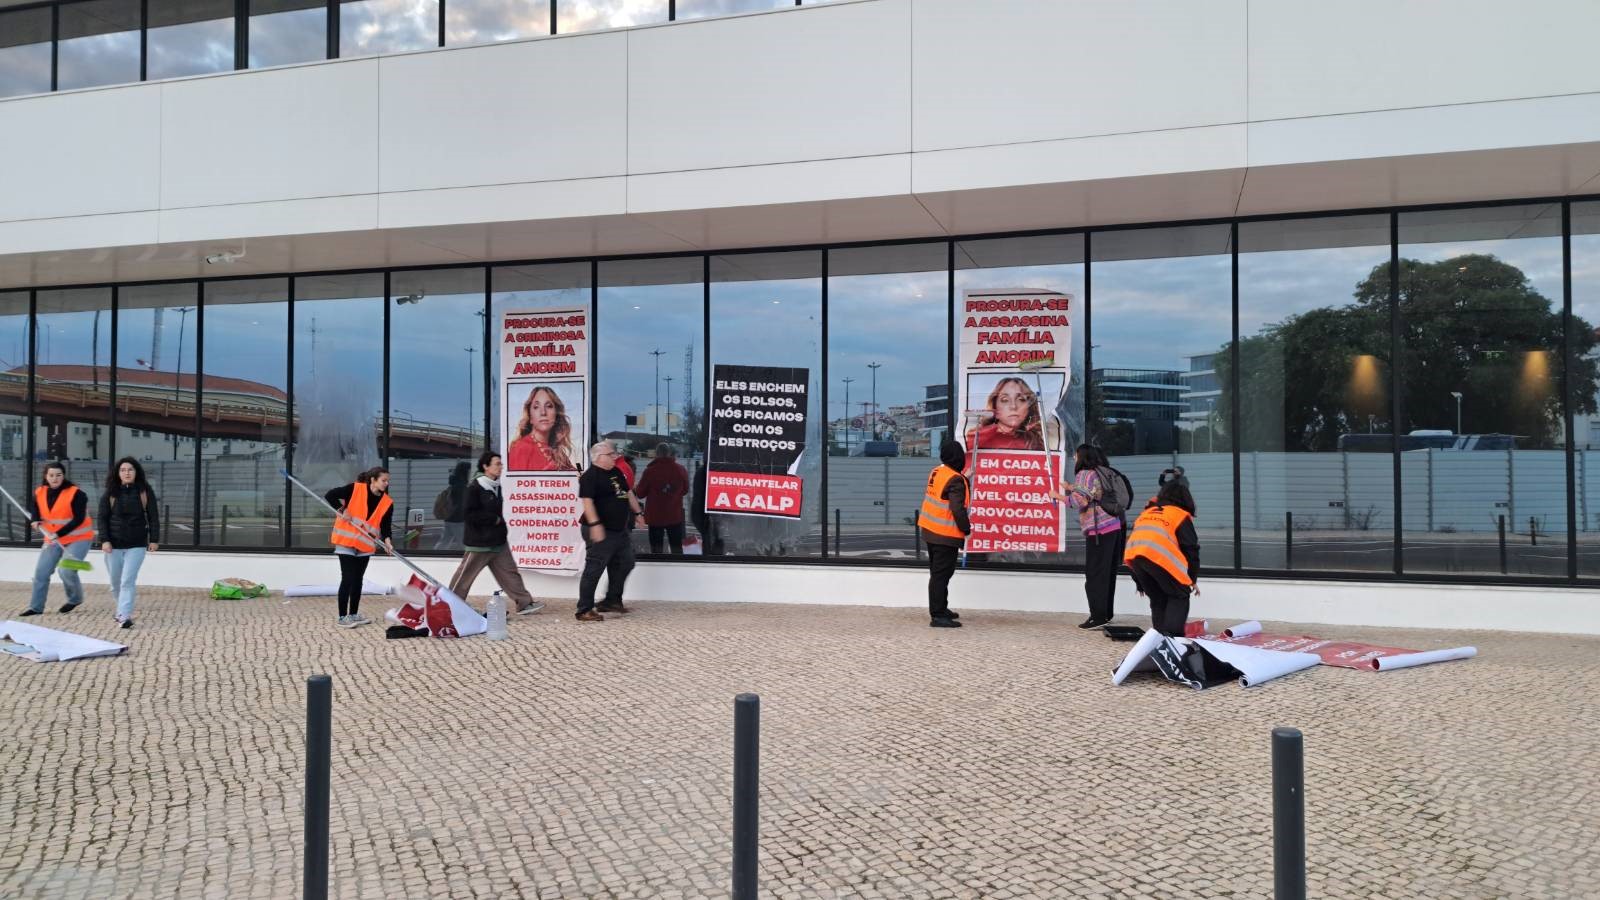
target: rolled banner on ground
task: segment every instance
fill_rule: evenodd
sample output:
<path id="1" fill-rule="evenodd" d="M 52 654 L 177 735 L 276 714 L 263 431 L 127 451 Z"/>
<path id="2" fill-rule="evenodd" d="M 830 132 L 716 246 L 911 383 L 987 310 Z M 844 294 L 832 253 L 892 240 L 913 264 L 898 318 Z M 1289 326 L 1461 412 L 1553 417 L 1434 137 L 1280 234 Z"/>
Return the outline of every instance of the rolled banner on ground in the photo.
<path id="1" fill-rule="evenodd" d="M 1209 632 L 1209 621 L 1204 619 L 1198 620 L 1190 620 L 1185 623 L 1184 632 L 1184 638 L 1197 638 Z"/>
<path id="2" fill-rule="evenodd" d="M 301 585 L 284 588 L 283 595 L 288 598 L 301 597 L 330 597 L 338 595 L 338 584 L 326 584 L 324 585 Z M 392 594 L 394 590 L 393 586 L 384 585 L 369 581 L 364 581 L 362 595 L 375 595 L 386 596 Z"/>
<path id="3" fill-rule="evenodd" d="M 1222 636 L 1229 639 L 1240 638 L 1255 634 L 1260 633 L 1262 629 L 1261 623 L 1255 620 L 1251 620 L 1231 627 L 1223 631 Z"/>
<path id="4" fill-rule="evenodd" d="M 58 569 L 64 569 L 78 571 L 92 571 L 93 568 L 90 562 L 68 558 L 64 558 L 56 564 Z"/>
<path id="5" fill-rule="evenodd" d="M 1372 669 L 1384 671 L 1411 667 L 1439 662 L 1473 658 L 1476 654 L 1476 648 L 1472 646 L 1421 652 L 1371 659 L 1369 664 Z"/>
<path id="6" fill-rule="evenodd" d="M 1239 670 L 1241 686 L 1247 687 L 1258 685 L 1277 678 L 1318 665 L 1322 661 L 1316 654 L 1268 650 L 1221 641 L 1197 640 L 1196 644 L 1213 657 Z"/>
<path id="7" fill-rule="evenodd" d="M 1149 657 L 1153 650 L 1165 637 L 1153 628 L 1146 631 L 1136 644 L 1131 648 L 1121 663 L 1113 673 L 1111 681 L 1112 685 L 1120 685 L 1130 674 L 1143 668 L 1154 669 L 1154 664 L 1149 662 Z"/>

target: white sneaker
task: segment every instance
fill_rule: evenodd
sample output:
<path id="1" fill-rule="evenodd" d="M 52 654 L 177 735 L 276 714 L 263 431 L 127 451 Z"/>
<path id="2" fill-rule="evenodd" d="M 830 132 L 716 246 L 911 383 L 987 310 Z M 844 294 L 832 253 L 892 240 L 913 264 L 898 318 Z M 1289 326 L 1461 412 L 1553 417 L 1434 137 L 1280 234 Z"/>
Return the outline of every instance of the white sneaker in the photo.
<path id="1" fill-rule="evenodd" d="M 534 600 L 526 607 L 516 611 L 516 615 L 526 616 L 536 614 L 540 612 L 545 608 L 545 604 L 540 601 Z"/>
<path id="2" fill-rule="evenodd" d="M 370 620 L 360 614 L 352 614 L 349 618 L 351 623 L 350 627 L 356 627 L 367 624 L 370 624 Z"/>
<path id="3" fill-rule="evenodd" d="M 353 617 L 349 615 L 338 617 L 337 626 L 343 628 L 352 628 L 356 627 L 357 623 L 353 621 Z"/>

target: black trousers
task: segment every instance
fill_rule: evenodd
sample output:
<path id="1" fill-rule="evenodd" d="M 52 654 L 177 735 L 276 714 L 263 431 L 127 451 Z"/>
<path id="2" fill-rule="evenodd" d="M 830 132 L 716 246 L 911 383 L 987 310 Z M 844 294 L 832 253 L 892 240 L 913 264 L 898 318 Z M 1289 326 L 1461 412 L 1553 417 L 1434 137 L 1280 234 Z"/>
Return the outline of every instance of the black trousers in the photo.
<path id="1" fill-rule="evenodd" d="M 1116 532 L 1098 535 L 1086 535 L 1086 567 L 1085 590 L 1090 618 L 1103 621 L 1111 619 L 1114 614 L 1114 602 L 1117 577 L 1125 547 L 1126 533 L 1120 529 Z"/>
<path id="2" fill-rule="evenodd" d="M 585 568 L 580 580 L 577 613 L 581 614 L 592 610 L 595 605 L 594 596 L 602 573 L 608 574 L 608 586 L 605 602 L 621 603 L 625 581 L 635 564 L 635 556 L 629 531 L 607 531 L 603 540 L 588 544 Z"/>
<path id="3" fill-rule="evenodd" d="M 1152 627 L 1161 634 L 1173 637 L 1182 637 L 1190 609 L 1190 588 L 1177 582 L 1171 575 L 1154 563 L 1142 558 L 1131 561 L 1129 565 L 1135 583 L 1147 597 L 1151 607 Z"/>
<path id="4" fill-rule="evenodd" d="M 371 557 L 343 554 L 336 554 L 340 565 L 341 577 L 338 593 L 338 608 L 340 617 L 357 614 L 364 583 L 364 575 Z"/>
<path id="5" fill-rule="evenodd" d="M 686 531 L 684 523 L 680 522 L 672 525 L 648 526 L 648 537 L 652 553 L 659 554 L 663 553 L 663 547 L 669 545 L 672 555 L 683 555 L 683 543 Z"/>
<path id="6" fill-rule="evenodd" d="M 929 599 L 929 613 L 931 618 L 944 618 L 949 616 L 948 593 L 948 585 L 957 567 L 960 548 L 948 545 L 928 543 L 927 547 L 929 559 L 930 575 L 928 591 Z"/>

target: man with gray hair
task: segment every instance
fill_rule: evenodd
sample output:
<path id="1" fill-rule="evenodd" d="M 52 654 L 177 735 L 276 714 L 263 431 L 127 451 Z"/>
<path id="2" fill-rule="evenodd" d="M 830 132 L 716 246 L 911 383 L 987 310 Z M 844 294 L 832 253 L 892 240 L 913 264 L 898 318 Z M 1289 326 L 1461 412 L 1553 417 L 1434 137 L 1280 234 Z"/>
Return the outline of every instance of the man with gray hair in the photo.
<path id="1" fill-rule="evenodd" d="M 581 622 L 603 622 L 603 612 L 622 614 L 629 612 L 622 602 L 624 583 L 636 563 L 628 529 L 630 514 L 642 520 L 641 506 L 616 463 L 618 455 L 610 441 L 600 441 L 590 449 L 591 466 L 579 477 L 578 493 L 583 507 L 582 528 L 587 545 L 585 568 L 580 580 L 576 619 Z M 594 596 L 602 573 L 608 574 L 608 587 L 605 600 L 597 605 Z"/>

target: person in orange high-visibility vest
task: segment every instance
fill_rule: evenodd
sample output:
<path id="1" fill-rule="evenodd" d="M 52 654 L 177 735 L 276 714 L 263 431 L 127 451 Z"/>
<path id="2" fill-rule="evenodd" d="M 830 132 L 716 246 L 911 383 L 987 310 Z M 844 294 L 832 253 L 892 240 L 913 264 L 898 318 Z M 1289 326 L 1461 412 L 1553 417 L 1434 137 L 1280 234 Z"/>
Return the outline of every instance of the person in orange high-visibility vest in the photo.
<path id="1" fill-rule="evenodd" d="M 968 483 L 962 472 L 966 461 L 964 449 L 957 440 L 946 440 L 940 450 L 941 463 L 930 474 L 918 518 L 919 532 L 928 549 L 930 571 L 929 600 L 930 627 L 947 628 L 961 627 L 958 614 L 950 610 L 948 604 L 948 586 L 956 568 L 959 554 L 971 529 L 967 511 Z"/>
<path id="2" fill-rule="evenodd" d="M 374 534 L 392 554 L 392 531 L 393 501 L 389 494 L 390 473 L 383 466 L 377 466 L 360 474 L 355 482 L 326 492 L 325 500 L 341 512 L 330 533 L 330 541 L 340 562 L 341 578 L 338 595 L 339 627 L 352 628 L 371 622 L 358 612 L 367 566 L 376 549 Z"/>
<path id="3" fill-rule="evenodd" d="M 1153 629 L 1167 636 L 1182 637 L 1189 613 L 1191 593 L 1198 597 L 1199 544 L 1193 522 L 1196 506 L 1186 483 L 1175 479 L 1166 482 L 1134 523 L 1127 539 L 1124 560 L 1140 593 L 1146 595 L 1150 603 Z"/>
<path id="4" fill-rule="evenodd" d="M 83 602 L 84 595 L 78 571 L 70 568 L 57 568 L 64 558 L 82 562 L 93 544 L 94 526 L 88 511 L 88 499 L 85 493 L 67 478 L 65 464 L 54 460 L 45 465 L 41 482 L 29 497 L 30 526 L 41 534 L 43 541 L 33 577 L 30 607 L 21 616 L 39 615 L 44 611 L 52 572 L 58 573 L 66 594 L 66 603 L 57 612 L 70 613 Z"/>

